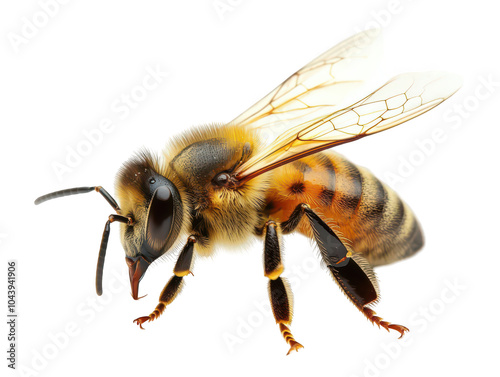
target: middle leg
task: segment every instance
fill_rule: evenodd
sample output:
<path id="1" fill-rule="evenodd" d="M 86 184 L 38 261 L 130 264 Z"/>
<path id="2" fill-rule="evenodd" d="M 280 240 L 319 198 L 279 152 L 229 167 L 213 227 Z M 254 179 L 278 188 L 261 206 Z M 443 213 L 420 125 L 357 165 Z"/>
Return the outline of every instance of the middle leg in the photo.
<path id="1" fill-rule="evenodd" d="M 264 275 L 269 278 L 268 287 L 268 291 L 274 316 L 276 321 L 285 340 L 290 346 L 287 356 L 293 350 L 297 351 L 304 347 L 295 340 L 288 326 L 291 324 L 293 312 L 293 296 L 288 282 L 280 276 L 284 269 L 281 259 L 280 232 L 281 232 L 279 225 L 273 221 L 268 221 L 265 226 L 264 231 L 265 238 L 264 257 Z"/>

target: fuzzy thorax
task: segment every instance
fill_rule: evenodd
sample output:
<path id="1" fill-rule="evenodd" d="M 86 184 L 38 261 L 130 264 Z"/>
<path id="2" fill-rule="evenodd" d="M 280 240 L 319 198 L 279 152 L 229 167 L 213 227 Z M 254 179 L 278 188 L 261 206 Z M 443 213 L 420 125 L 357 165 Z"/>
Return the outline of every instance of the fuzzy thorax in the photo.
<path id="1" fill-rule="evenodd" d="M 186 187 L 192 211 L 192 217 L 199 220 L 207 233 L 210 245 L 217 244 L 230 244 L 241 243 L 254 234 L 256 226 L 261 225 L 262 210 L 265 204 L 266 191 L 269 185 L 266 175 L 261 176 L 235 188 L 221 187 L 214 180 L 221 173 L 231 174 L 236 168 L 250 158 L 258 147 L 259 143 L 255 133 L 245 129 L 227 125 L 216 126 L 212 125 L 196 129 L 174 140 L 165 151 L 165 157 L 173 156 L 169 164 Z M 210 254 L 213 248 L 209 247 L 199 250 L 204 254 Z"/>

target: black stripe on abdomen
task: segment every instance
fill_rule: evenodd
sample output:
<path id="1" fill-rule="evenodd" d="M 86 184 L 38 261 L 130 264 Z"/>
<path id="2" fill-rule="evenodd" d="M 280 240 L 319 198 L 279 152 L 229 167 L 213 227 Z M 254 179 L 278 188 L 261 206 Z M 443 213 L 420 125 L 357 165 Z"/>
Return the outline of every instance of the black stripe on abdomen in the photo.
<path id="1" fill-rule="evenodd" d="M 361 200 L 362 192 L 362 186 L 363 178 L 358 168 L 351 162 L 345 159 L 341 159 L 336 167 L 336 185 L 334 193 L 333 201 L 335 201 L 335 205 L 340 207 L 344 212 L 346 217 L 351 217 L 355 212 Z"/>
<path id="2" fill-rule="evenodd" d="M 366 230 L 370 230 L 378 227 L 384 216 L 384 212 L 388 201 L 388 194 L 383 184 L 372 174 L 368 170 L 361 168 L 360 170 L 363 177 L 363 183 L 362 188 L 363 192 L 361 202 L 358 208 L 357 214 L 356 214 Z"/>
<path id="3" fill-rule="evenodd" d="M 387 233 L 396 235 L 400 233 L 400 230 L 405 221 L 405 207 L 403 202 L 398 196 L 394 196 L 390 203 L 388 203 L 391 211 L 391 215 L 384 225 L 382 226 Z"/>
<path id="4" fill-rule="evenodd" d="M 319 199 L 322 205 L 326 207 L 330 207 L 333 202 L 335 188 L 336 176 L 335 168 L 328 156 L 322 153 L 318 153 L 318 154 L 314 156 L 320 167 L 321 166 L 325 173 L 328 178 L 327 182 L 323 189 L 319 195 Z"/>

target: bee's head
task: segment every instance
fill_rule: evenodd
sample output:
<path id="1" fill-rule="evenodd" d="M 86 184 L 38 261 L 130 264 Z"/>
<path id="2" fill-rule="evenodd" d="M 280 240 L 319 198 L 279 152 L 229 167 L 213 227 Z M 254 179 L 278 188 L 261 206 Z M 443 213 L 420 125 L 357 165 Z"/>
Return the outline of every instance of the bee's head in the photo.
<path id="1" fill-rule="evenodd" d="M 138 291 L 139 283 L 151 263 L 169 250 L 176 241 L 181 230 L 184 218 L 184 208 L 178 188 L 180 183 L 174 178 L 169 179 L 163 175 L 169 175 L 149 153 L 142 152 L 125 164 L 118 174 L 116 184 L 117 194 L 121 207 L 121 215 L 132 219 L 132 225 L 126 224 L 121 224 L 121 239 L 126 255 L 126 262 L 129 268 L 130 279 L 133 299 L 138 299 Z"/>
<path id="2" fill-rule="evenodd" d="M 117 193 L 120 205 L 116 202 L 108 192 L 101 187 L 80 187 L 58 191 L 39 197 L 34 204 L 39 204 L 49 200 L 65 196 L 90 192 L 95 190 L 101 194 L 115 210 L 116 214 L 110 215 L 105 227 L 100 247 L 96 277 L 96 290 L 98 295 L 102 295 L 102 280 L 104 261 L 112 222 L 121 222 L 121 239 L 126 255 L 126 262 L 129 268 L 130 279 L 133 299 L 138 299 L 138 291 L 139 283 L 151 263 L 169 250 L 177 239 L 181 230 L 185 217 L 186 205 L 183 205 L 179 189 L 183 190 L 182 183 L 147 152 L 142 152 L 125 164 L 118 174 L 117 179 Z"/>

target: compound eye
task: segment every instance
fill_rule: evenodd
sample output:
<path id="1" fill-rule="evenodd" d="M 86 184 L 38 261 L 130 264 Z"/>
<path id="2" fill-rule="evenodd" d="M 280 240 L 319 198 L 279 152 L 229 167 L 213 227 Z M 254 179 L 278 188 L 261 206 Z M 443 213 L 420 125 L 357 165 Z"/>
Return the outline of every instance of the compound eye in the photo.
<path id="1" fill-rule="evenodd" d="M 147 240 L 150 246 L 155 250 L 160 251 L 166 243 L 168 239 L 173 226 L 174 218 L 174 199 L 171 190 L 166 186 L 161 186 L 156 189 L 152 197 L 148 211 L 147 228 Z"/>

